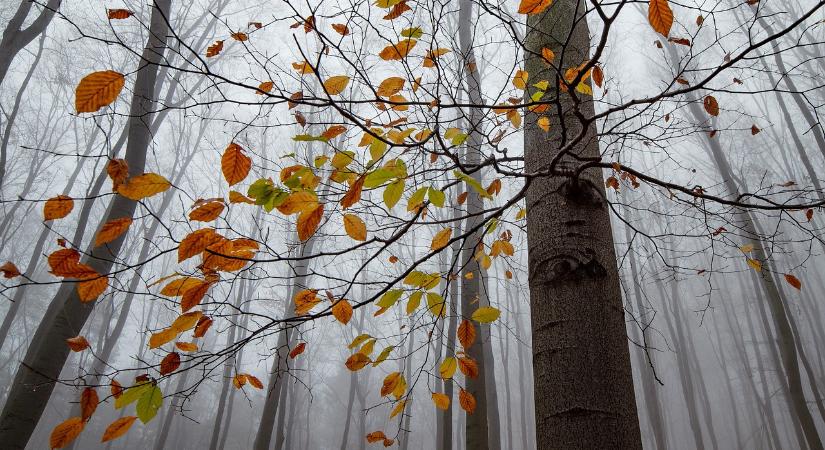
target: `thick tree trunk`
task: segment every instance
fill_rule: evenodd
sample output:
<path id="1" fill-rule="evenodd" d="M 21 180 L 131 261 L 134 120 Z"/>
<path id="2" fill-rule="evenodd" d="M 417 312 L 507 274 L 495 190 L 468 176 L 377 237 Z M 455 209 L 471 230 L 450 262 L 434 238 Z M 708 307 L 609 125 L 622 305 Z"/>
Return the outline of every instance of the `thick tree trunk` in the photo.
<path id="1" fill-rule="evenodd" d="M 65 339 L 79 335 L 95 303 L 80 303 L 74 283 L 63 283 L 52 301 L 33 339 L 26 356 L 18 371 L 0 419 L 0 440 L 7 449 L 22 450 L 30 438 L 50 397 L 70 350 L 65 344 Z M 143 173 L 146 159 L 146 152 L 152 137 L 149 132 L 148 121 L 154 108 L 154 86 L 157 73 L 157 65 L 164 51 L 171 0 L 156 0 L 151 19 L 149 39 L 138 70 L 130 113 L 129 136 L 126 157 L 131 177 Z M 89 249 L 82 262 L 91 266 L 100 274 L 108 274 L 126 237 L 122 236 L 108 245 Z M 117 195 L 100 222 L 100 226 L 113 219 L 133 216 L 138 202 Z"/>
<path id="2" fill-rule="evenodd" d="M 56 10 L 60 8 L 62 0 L 49 0 L 29 26 L 23 28 L 32 6 L 35 2 L 28 0 L 20 0 L 20 4 L 8 23 L 0 39 L 0 84 L 1 86 L 16 55 L 39 35 L 43 33 L 53 18 Z"/>
<path id="3" fill-rule="evenodd" d="M 531 299 L 537 442 L 559 448 L 608 448 L 639 449 L 641 443 L 618 272 L 602 173 L 598 170 L 587 170 L 575 180 L 560 176 L 532 179 L 527 195 L 527 226 L 529 283 Z M 579 95 L 579 102 L 574 102 L 571 93 L 560 92 L 555 70 L 550 70 L 540 55 L 543 47 L 551 49 L 563 67 L 574 67 L 589 59 L 589 35 L 580 0 L 558 0 L 542 14 L 527 16 L 526 69 L 531 78 L 529 85 L 547 78 L 551 88 L 545 97 L 552 99 L 558 96 L 558 104 L 550 107 L 551 130 L 546 133 L 537 125 L 538 114 L 527 113 L 525 124 L 525 167 L 529 174 L 547 169 L 562 147 L 568 145 L 578 157 L 595 158 L 600 155 L 593 124 L 585 130 L 575 116 L 576 110 L 587 117 L 594 113 L 593 99 Z M 560 170 L 574 163 L 570 158 L 562 157 Z M 583 139 L 570 141 L 580 133 Z M 528 102 L 532 86 L 526 95 Z"/>

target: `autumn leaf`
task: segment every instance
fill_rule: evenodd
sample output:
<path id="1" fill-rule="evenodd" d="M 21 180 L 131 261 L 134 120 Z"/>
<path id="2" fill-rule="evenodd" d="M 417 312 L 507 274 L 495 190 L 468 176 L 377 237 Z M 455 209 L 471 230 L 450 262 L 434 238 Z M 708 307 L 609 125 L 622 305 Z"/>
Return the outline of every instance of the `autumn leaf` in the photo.
<path id="1" fill-rule="evenodd" d="M 178 248 L 178 262 L 181 262 L 204 251 L 211 245 L 221 241 L 223 237 L 216 233 L 214 229 L 210 228 L 203 229 L 194 231 L 186 236 L 181 242 Z"/>
<path id="2" fill-rule="evenodd" d="M 344 214 L 343 219 L 346 233 L 353 239 L 359 241 L 366 241 L 367 231 L 366 226 L 362 219 L 353 214 Z"/>
<path id="3" fill-rule="evenodd" d="M 194 277 L 183 277 L 181 278 L 177 278 L 167 284 L 161 289 L 160 294 L 166 296 L 175 297 L 184 295 L 187 291 L 200 285 L 203 281 L 202 279 Z"/>
<path id="4" fill-rule="evenodd" d="M 223 50 L 224 42 L 223 40 L 217 40 L 217 41 L 208 47 L 206 53 L 206 57 L 208 58 L 216 56 Z"/>
<path id="5" fill-rule="evenodd" d="M 85 423 L 90 419 L 97 407 L 99 402 L 99 398 L 95 389 L 91 387 L 86 387 L 81 394 L 80 403 L 82 419 Z"/>
<path id="6" fill-rule="evenodd" d="M 349 30 L 347 26 L 344 24 L 332 24 L 332 28 L 338 33 L 343 36 L 345 36 L 349 34 Z"/>
<path id="7" fill-rule="evenodd" d="M 107 19 L 126 19 L 134 15 L 132 11 L 125 9 L 107 9 Z"/>
<path id="8" fill-rule="evenodd" d="M 649 6 L 648 19 L 650 24 L 655 31 L 666 37 L 668 36 L 674 20 L 673 13 L 669 5 L 668 0 L 649 0 Z"/>
<path id="9" fill-rule="evenodd" d="M 354 372 L 359 370 L 366 366 L 370 362 L 370 358 L 366 355 L 360 352 L 357 352 L 349 357 L 345 363 L 346 366 L 349 370 Z"/>
<path id="10" fill-rule="evenodd" d="M 8 261 L 1 265 L 0 266 L 0 270 L 5 278 L 9 279 L 14 278 L 21 275 L 21 273 L 14 263 Z"/>
<path id="11" fill-rule="evenodd" d="M 355 181 L 344 196 L 340 202 L 342 209 L 346 209 L 350 207 L 356 203 L 360 200 L 364 183 L 366 176 L 361 176 Z"/>
<path id="12" fill-rule="evenodd" d="M 154 173 L 147 173 L 131 178 L 126 184 L 119 186 L 118 193 L 132 200 L 140 200 L 165 191 L 171 186 L 170 182 L 162 176 Z"/>
<path id="13" fill-rule="evenodd" d="M 380 442 L 387 439 L 384 433 L 380 431 L 376 431 L 368 434 L 366 436 L 367 441 L 370 443 Z"/>
<path id="14" fill-rule="evenodd" d="M 381 82 L 377 90 L 377 95 L 384 97 L 389 97 L 396 94 L 401 91 L 405 83 L 405 79 L 398 77 L 389 77 Z"/>
<path id="15" fill-rule="evenodd" d="M 450 398 L 446 394 L 440 393 L 432 393 L 432 400 L 436 407 L 442 410 L 446 410 L 449 409 L 450 402 Z"/>
<path id="16" fill-rule="evenodd" d="M 295 306 L 295 313 L 298 317 L 309 313 L 314 307 L 320 303 L 320 300 L 318 299 L 316 290 L 305 289 L 297 293 L 294 298 Z"/>
<path id="17" fill-rule="evenodd" d="M 225 149 L 221 159 L 221 169 L 225 179 L 231 186 L 244 180 L 247 176 L 251 168 L 251 159 L 245 155 L 241 146 L 233 142 Z"/>
<path id="18" fill-rule="evenodd" d="M 709 115 L 714 116 L 719 116 L 719 106 L 717 100 L 712 96 L 709 95 L 704 98 L 703 103 L 704 108 Z"/>
<path id="19" fill-rule="evenodd" d="M 193 342 L 176 342 L 175 347 L 184 352 L 190 353 L 198 351 L 198 345 Z"/>
<path id="20" fill-rule="evenodd" d="M 195 327 L 200 319 L 204 314 L 200 311 L 193 311 L 182 314 L 176 318 L 170 326 L 170 329 L 176 331 L 177 333 L 181 333 Z"/>
<path id="21" fill-rule="evenodd" d="M 306 347 L 306 343 L 305 342 L 301 342 L 295 347 L 290 351 L 289 355 L 290 359 L 294 359 L 305 351 Z"/>
<path id="22" fill-rule="evenodd" d="M 271 81 L 267 81 L 259 84 L 258 88 L 256 90 L 256 95 L 263 95 L 270 92 L 273 88 L 275 84 Z"/>
<path id="23" fill-rule="evenodd" d="M 74 206 L 74 202 L 72 198 L 64 195 L 59 195 L 49 199 L 45 203 L 43 212 L 45 220 L 54 220 L 66 217 L 72 210 Z"/>
<path id="24" fill-rule="evenodd" d="M 597 86 L 601 88 L 603 84 L 604 76 L 604 74 L 602 68 L 598 65 L 597 65 L 593 67 L 592 71 L 591 76 L 594 82 Z"/>
<path id="25" fill-rule="evenodd" d="M 402 400 L 392 409 L 390 416 L 390 420 L 399 414 L 404 410 L 406 404 L 406 400 Z"/>
<path id="26" fill-rule="evenodd" d="M 466 376 L 470 378 L 474 378 L 478 377 L 479 371 L 477 363 L 473 359 L 469 357 L 462 357 L 458 359 L 458 366 L 462 373 Z"/>
<path id="27" fill-rule="evenodd" d="M 345 299 L 341 299 L 336 302 L 333 306 L 331 311 L 334 317 L 340 322 L 345 325 L 349 322 L 351 318 L 353 313 L 353 309 L 350 303 Z"/>
<path id="28" fill-rule="evenodd" d="M 517 89 L 524 90 L 526 89 L 529 76 L 528 72 L 521 70 L 517 70 L 513 78 L 512 83 Z"/>
<path id="29" fill-rule="evenodd" d="M 238 203 L 255 204 L 255 200 L 248 197 L 237 191 L 231 190 L 229 193 L 229 199 L 230 203 L 234 204 Z"/>
<path id="30" fill-rule="evenodd" d="M 311 210 L 302 212 L 299 216 L 297 222 L 297 229 L 299 238 L 301 241 L 305 241 L 312 237 L 320 224 L 324 211 L 324 204 L 318 204 Z"/>
<path id="31" fill-rule="evenodd" d="M 111 388 L 110 388 L 112 395 L 115 399 L 117 399 L 122 395 L 123 389 L 122 385 L 116 380 L 113 379 L 110 384 Z"/>
<path id="32" fill-rule="evenodd" d="M 230 35 L 234 40 L 238 41 L 243 42 L 248 40 L 248 36 L 246 33 L 240 32 L 235 32 Z"/>
<path id="33" fill-rule="evenodd" d="M 251 386 L 257 389 L 263 389 L 263 383 L 256 377 L 250 374 L 246 374 L 247 381 L 248 381 Z"/>
<path id="34" fill-rule="evenodd" d="M 189 219 L 192 221 L 198 221 L 207 222 L 212 221 L 218 218 L 225 208 L 224 202 L 220 200 L 218 201 L 210 201 L 202 204 L 189 213 Z"/>
<path id="35" fill-rule="evenodd" d="M 390 395 L 398 386 L 401 381 L 401 372 L 393 372 L 388 375 L 384 380 L 381 388 L 380 393 L 382 397 Z"/>
<path id="36" fill-rule="evenodd" d="M 341 75 L 342 76 L 335 76 L 331 77 L 324 81 L 323 85 L 325 89 L 329 95 L 337 95 L 343 92 L 346 88 L 350 80 L 350 77 Z"/>
<path id="37" fill-rule="evenodd" d="M 157 348 L 175 339 L 178 335 L 177 331 L 171 328 L 167 328 L 159 332 L 152 334 L 149 341 L 149 348 L 152 349 Z"/>
<path id="38" fill-rule="evenodd" d="M 181 311 L 185 313 L 195 306 L 199 305 L 206 294 L 212 283 L 206 281 L 202 281 L 186 290 L 182 297 L 180 305 L 181 307 Z"/>
<path id="39" fill-rule="evenodd" d="M 395 4 L 392 8 L 383 18 L 385 20 L 393 20 L 401 16 L 405 12 L 411 10 L 412 8 L 408 6 L 406 0 L 404 0 Z"/>
<path id="40" fill-rule="evenodd" d="M 400 60 L 408 56 L 411 50 L 416 46 L 417 42 L 415 39 L 406 39 L 394 44 L 390 45 L 386 47 L 379 53 L 379 57 L 384 60 Z"/>
<path id="41" fill-rule="evenodd" d="M 500 315 L 500 310 L 494 307 L 479 307 L 472 315 L 472 319 L 480 323 L 490 323 L 496 320 Z"/>
<path id="42" fill-rule="evenodd" d="M 762 270 L 762 264 L 760 261 L 753 259 L 749 258 L 745 258 L 748 265 L 756 271 L 758 272 Z"/>
<path id="43" fill-rule="evenodd" d="M 518 14 L 523 14 L 532 15 L 539 14 L 548 8 L 552 4 L 552 0 L 521 0 L 518 10 Z"/>
<path id="44" fill-rule="evenodd" d="M 541 53 L 542 57 L 547 64 L 552 64 L 555 58 L 555 54 L 551 49 L 544 47 L 543 47 L 541 51 Z"/>
<path id="45" fill-rule="evenodd" d="M 801 290 L 802 284 L 801 286 L 801 282 L 798 278 L 791 274 L 784 274 L 785 280 L 792 286 L 798 290 Z"/>
<path id="46" fill-rule="evenodd" d="M 237 389 L 239 389 L 247 383 L 248 379 L 246 374 L 236 374 L 233 378 L 232 383 L 233 381 L 233 386 Z"/>
<path id="47" fill-rule="evenodd" d="M 123 159 L 110 159 L 106 168 L 107 174 L 113 182 L 113 192 L 117 192 L 118 188 L 127 181 L 128 175 L 128 163 Z"/>
<path id="48" fill-rule="evenodd" d="M 457 360 L 453 357 L 446 357 L 439 367 L 439 373 L 442 379 L 446 381 L 452 378 L 457 368 Z"/>
<path id="49" fill-rule="evenodd" d="M 451 237 L 452 233 L 452 228 L 448 227 L 438 232 L 433 238 L 431 244 L 431 250 L 436 251 L 441 249 L 447 246 Z"/>
<path id="50" fill-rule="evenodd" d="M 121 91 L 125 83 L 124 75 L 114 71 L 108 70 L 91 73 L 84 77 L 77 86 L 75 93 L 75 108 L 77 113 L 94 112 L 114 102 Z"/>
<path id="51" fill-rule="evenodd" d="M 106 429 L 102 437 L 101 442 L 107 442 L 118 438 L 124 435 L 130 429 L 137 417 L 135 416 L 127 416 L 118 419 L 111 423 Z"/>
<path id="52" fill-rule="evenodd" d="M 99 246 L 115 240 L 128 229 L 132 222 L 132 218 L 128 217 L 123 217 L 125 218 L 113 219 L 104 224 L 98 233 L 95 240 L 95 246 Z"/>
<path id="53" fill-rule="evenodd" d="M 105 291 L 108 286 L 108 277 L 102 276 L 97 276 L 95 278 L 79 282 L 77 286 L 77 289 L 79 300 L 84 303 L 92 301 L 98 298 Z"/>
<path id="54" fill-rule="evenodd" d="M 469 320 L 463 319 L 457 331 L 457 336 L 463 348 L 466 350 L 470 348 L 474 342 L 476 337 L 475 327 Z"/>
<path id="55" fill-rule="evenodd" d="M 55 426 L 50 435 L 49 444 L 51 449 L 59 449 L 68 446 L 83 431 L 84 425 L 84 420 L 80 417 L 73 417 Z"/>
<path id="56" fill-rule="evenodd" d="M 65 341 L 69 347 L 73 352 L 79 352 L 89 348 L 90 345 L 86 338 L 82 336 L 78 336 L 66 339 Z"/>
<path id="57" fill-rule="evenodd" d="M 460 407 L 470 414 L 473 414 L 476 407 L 476 401 L 473 395 L 463 389 L 460 389 L 459 396 Z"/>
<path id="58" fill-rule="evenodd" d="M 161 375 L 166 375 L 173 372 L 179 368 L 181 363 L 180 355 L 176 352 L 173 352 L 166 355 L 162 360 L 160 364 L 159 371 Z"/>
<path id="59" fill-rule="evenodd" d="M 196 325 L 194 333 L 195 338 L 203 337 L 211 326 L 214 320 L 206 316 L 202 316 Z"/>

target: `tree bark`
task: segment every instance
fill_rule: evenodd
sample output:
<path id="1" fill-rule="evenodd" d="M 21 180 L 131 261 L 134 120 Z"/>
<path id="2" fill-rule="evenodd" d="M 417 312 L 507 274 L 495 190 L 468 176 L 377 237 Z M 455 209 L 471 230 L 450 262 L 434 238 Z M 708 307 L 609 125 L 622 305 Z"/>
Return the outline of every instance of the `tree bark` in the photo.
<path id="1" fill-rule="evenodd" d="M 29 440 L 43 412 L 68 355 L 69 349 L 65 344 L 65 339 L 78 335 L 92 310 L 94 303 L 80 303 L 74 283 L 63 283 L 50 304 L 15 377 L 9 396 L 0 416 L 0 440 L 7 449 L 22 450 Z M 171 0 L 156 0 L 152 13 L 149 37 L 137 75 L 130 112 L 129 135 L 126 157 L 130 176 L 136 176 L 144 172 L 147 150 L 152 138 L 147 124 L 154 108 L 155 95 L 153 91 L 157 73 L 157 65 L 162 57 L 168 32 L 168 19 Z M 108 274 L 126 237 L 122 235 L 108 245 L 89 249 L 82 262 L 91 266 L 99 273 Z M 119 195 L 112 202 L 103 217 L 98 228 L 110 220 L 134 215 L 138 203 Z"/>
<path id="2" fill-rule="evenodd" d="M 45 7 L 28 27 L 23 27 L 34 2 L 30 0 L 20 0 L 20 4 L 8 23 L 0 39 L 0 86 L 2 84 L 15 56 L 35 38 L 43 33 L 53 18 L 55 13 L 60 7 L 62 0 L 49 0 Z"/>
<path id="3" fill-rule="evenodd" d="M 601 170 L 586 170 L 575 179 L 559 176 L 531 180 L 527 193 L 527 223 L 528 263 L 532 321 L 537 443 L 558 448 L 609 448 L 640 449 L 641 444 L 618 271 L 603 178 Z M 573 99 L 574 92 L 561 93 L 556 72 L 547 66 L 540 54 L 545 47 L 555 52 L 562 67 L 576 66 L 589 59 L 589 34 L 581 0 L 557 0 L 545 13 L 527 16 L 528 31 L 525 44 L 526 70 L 534 81 L 549 79 L 548 98 L 559 98 L 550 108 L 550 131 L 546 134 L 537 124 L 538 114 L 527 113 L 525 124 L 525 166 L 528 174 L 546 170 L 564 145 L 569 145 L 577 157 L 598 158 L 599 150 L 593 123 L 584 130 L 575 113 L 592 118 L 594 107 L 591 97 Z M 573 164 L 571 158 L 562 157 L 560 170 Z"/>

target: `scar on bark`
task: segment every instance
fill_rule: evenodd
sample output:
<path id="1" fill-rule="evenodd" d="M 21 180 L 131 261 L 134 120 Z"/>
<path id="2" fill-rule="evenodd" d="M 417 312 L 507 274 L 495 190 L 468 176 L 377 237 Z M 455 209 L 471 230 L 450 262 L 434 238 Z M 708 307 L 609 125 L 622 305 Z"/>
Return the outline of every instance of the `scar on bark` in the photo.
<path id="1" fill-rule="evenodd" d="M 568 253 L 561 253 L 556 255 L 552 255 L 542 258 L 535 266 L 535 270 L 530 275 L 544 285 L 548 285 L 589 278 L 605 278 L 607 275 L 607 271 L 603 265 L 599 262 L 594 251 L 588 247 L 580 250 L 572 250 Z"/>

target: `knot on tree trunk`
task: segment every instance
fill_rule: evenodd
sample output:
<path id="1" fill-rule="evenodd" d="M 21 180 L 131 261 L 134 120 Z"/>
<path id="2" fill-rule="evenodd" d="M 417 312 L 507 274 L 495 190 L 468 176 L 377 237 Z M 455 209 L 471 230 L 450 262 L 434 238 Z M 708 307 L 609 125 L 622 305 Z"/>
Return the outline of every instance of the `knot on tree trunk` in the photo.
<path id="1" fill-rule="evenodd" d="M 572 178 L 564 182 L 560 188 L 560 193 L 571 203 L 580 206 L 591 208 L 596 208 L 601 209 L 605 203 L 606 199 L 603 188 L 587 178 L 583 178 L 586 174 L 582 174 L 577 178 Z"/>
<path id="2" fill-rule="evenodd" d="M 537 263 L 531 266 L 535 269 L 530 274 L 531 279 L 535 280 L 542 285 L 549 286 L 561 283 L 577 281 L 583 279 L 592 279 L 605 278 L 608 274 L 606 269 L 598 260 L 594 251 L 588 247 L 583 249 L 570 249 L 551 255 L 536 255 Z"/>

